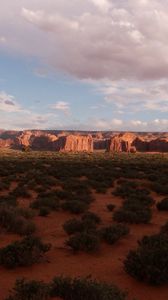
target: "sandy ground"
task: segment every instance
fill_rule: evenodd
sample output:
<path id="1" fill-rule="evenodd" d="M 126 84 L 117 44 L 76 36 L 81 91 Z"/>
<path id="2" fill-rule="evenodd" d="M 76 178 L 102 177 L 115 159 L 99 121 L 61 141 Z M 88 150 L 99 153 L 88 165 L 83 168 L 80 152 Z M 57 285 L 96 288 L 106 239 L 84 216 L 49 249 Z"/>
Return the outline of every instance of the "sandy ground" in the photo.
<path id="1" fill-rule="evenodd" d="M 51 213 L 47 218 L 39 217 L 35 217 L 35 222 L 38 228 L 37 233 L 43 240 L 52 244 L 52 248 L 48 253 L 44 261 L 31 267 L 25 268 L 18 268 L 14 270 L 7 270 L 4 268 L 0 267 L 0 299 L 4 299 L 13 285 L 16 279 L 24 277 L 30 279 L 43 280 L 47 282 L 57 275 L 80 276 L 85 276 L 92 275 L 93 278 L 111 283 L 112 282 L 128 292 L 128 300 L 168 300 L 168 285 L 158 287 L 154 287 L 138 282 L 125 273 L 123 269 L 123 262 L 130 249 L 136 248 L 137 244 L 137 240 L 142 238 L 145 234 L 148 235 L 158 232 L 161 226 L 168 220 L 168 216 L 166 212 L 158 212 L 154 207 L 153 212 L 153 218 L 151 224 L 145 225 L 130 225 L 130 234 L 126 237 L 115 244 L 111 246 L 102 243 L 99 253 L 93 254 L 80 253 L 74 255 L 70 250 L 65 247 L 65 242 L 67 236 L 62 228 L 63 223 L 74 216 L 64 212 L 57 212 Z M 102 219 L 103 225 L 108 225 L 112 223 L 112 213 L 107 210 L 106 205 L 113 202 L 118 208 L 122 203 L 122 199 L 111 194 L 112 190 L 111 188 L 107 194 L 97 194 L 93 192 L 96 199 L 91 206 L 90 210 L 98 214 Z M 18 236 L 1 232 L 0 235 L 0 247 L 4 246 L 17 239 L 18 239 Z M 159 196 L 152 192 L 152 195 L 157 202 L 164 197 Z M 22 206 L 24 204 L 24 200 L 22 198 Z"/>

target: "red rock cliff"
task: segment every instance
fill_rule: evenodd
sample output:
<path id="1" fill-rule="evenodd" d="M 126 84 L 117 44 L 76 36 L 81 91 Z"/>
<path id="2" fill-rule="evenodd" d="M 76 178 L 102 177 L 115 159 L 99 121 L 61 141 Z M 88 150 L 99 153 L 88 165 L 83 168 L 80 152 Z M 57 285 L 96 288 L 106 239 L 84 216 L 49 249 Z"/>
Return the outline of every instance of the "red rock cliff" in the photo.
<path id="1" fill-rule="evenodd" d="M 92 152 L 93 150 L 93 139 L 91 135 L 84 136 L 76 135 L 66 135 L 68 136 L 63 136 L 59 137 L 57 141 L 54 142 L 54 150 L 58 151 L 69 152 L 81 152 L 85 151 L 88 152 Z"/>
<path id="2" fill-rule="evenodd" d="M 108 146 L 108 151 L 117 152 L 134 152 L 138 151 L 139 152 L 168 152 L 168 138 L 166 135 L 162 137 L 163 136 L 160 137 L 152 135 L 148 136 L 147 134 L 141 135 L 140 136 L 132 133 L 127 133 L 123 134 L 120 134 L 116 135 L 110 139 Z"/>
<path id="3" fill-rule="evenodd" d="M 122 134 L 116 135 L 110 139 L 107 151 L 118 152 L 130 152 L 131 150 L 132 144 L 136 136 L 132 133 L 124 133 L 126 134 Z"/>

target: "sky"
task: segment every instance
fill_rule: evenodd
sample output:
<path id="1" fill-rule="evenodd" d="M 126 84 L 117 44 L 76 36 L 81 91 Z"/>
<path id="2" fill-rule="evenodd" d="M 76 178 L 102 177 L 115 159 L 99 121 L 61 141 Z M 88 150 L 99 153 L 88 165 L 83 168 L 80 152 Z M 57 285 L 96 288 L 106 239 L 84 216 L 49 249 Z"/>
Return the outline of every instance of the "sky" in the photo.
<path id="1" fill-rule="evenodd" d="M 168 131 L 168 1 L 162 0 L 11 0 L 0 1 L 0 128 L 20 130 L 27 129 L 97 130 Z"/>

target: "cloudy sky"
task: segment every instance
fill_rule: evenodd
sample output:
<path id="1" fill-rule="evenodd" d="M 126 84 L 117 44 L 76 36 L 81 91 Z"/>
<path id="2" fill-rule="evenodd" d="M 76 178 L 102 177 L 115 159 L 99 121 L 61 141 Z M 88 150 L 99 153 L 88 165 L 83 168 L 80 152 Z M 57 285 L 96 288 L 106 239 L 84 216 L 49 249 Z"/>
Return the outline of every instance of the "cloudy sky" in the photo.
<path id="1" fill-rule="evenodd" d="M 0 0 L 0 128 L 9 129 L 27 129 L 31 128 L 48 129 L 81 129 L 104 130 L 168 131 L 168 1 L 164 0 L 4 0 Z"/>

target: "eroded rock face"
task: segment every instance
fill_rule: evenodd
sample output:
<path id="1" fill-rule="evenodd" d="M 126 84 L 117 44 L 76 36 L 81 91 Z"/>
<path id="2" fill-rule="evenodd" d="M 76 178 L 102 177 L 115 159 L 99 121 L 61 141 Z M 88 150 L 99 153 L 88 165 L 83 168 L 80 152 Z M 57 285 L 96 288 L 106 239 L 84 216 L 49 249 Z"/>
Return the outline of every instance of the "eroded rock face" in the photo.
<path id="1" fill-rule="evenodd" d="M 149 146 L 149 151 L 152 152 L 168 152 L 168 139 L 164 138 L 166 139 L 162 138 L 162 139 L 157 138 L 157 139 L 150 141 Z"/>
<path id="2" fill-rule="evenodd" d="M 65 135 L 59 134 L 58 136 L 54 134 L 47 133 L 42 131 L 23 131 L 15 140 L 15 148 L 22 149 L 26 147 L 30 147 L 33 150 L 59 151 L 70 152 L 82 152 L 80 151 L 92 152 L 93 150 L 93 139 L 91 135 L 81 136 L 83 135 Z"/>
<path id="3" fill-rule="evenodd" d="M 165 136 L 160 138 L 156 136 L 152 135 L 146 135 L 142 136 L 141 134 L 139 137 L 137 133 L 137 135 L 132 133 L 127 133 L 123 134 L 118 134 L 111 138 L 108 147 L 108 151 L 115 152 L 164 152 L 168 152 L 168 137 Z"/>
<path id="4" fill-rule="evenodd" d="M 108 151 L 117 152 L 130 152 L 132 146 L 133 146 L 132 144 L 135 138 L 135 135 L 131 133 L 124 133 L 126 134 L 122 134 L 116 135 L 110 139 L 108 147 Z"/>
<path id="5" fill-rule="evenodd" d="M 47 151 L 52 151 L 54 150 L 54 146 L 53 142 L 58 139 L 55 136 L 55 138 L 49 135 L 45 135 L 43 136 L 36 137 L 32 140 L 31 144 L 31 148 L 34 150 L 42 150 L 40 149 Z"/>
<path id="6" fill-rule="evenodd" d="M 34 150 L 53 150 L 53 142 L 58 139 L 56 135 L 49 134 L 42 131 L 25 131 L 21 133 L 19 137 L 16 138 L 15 143 L 15 147 L 18 148 L 29 147 Z"/>
<path id="7" fill-rule="evenodd" d="M 84 136 L 76 135 L 66 135 L 68 136 L 63 136 L 59 137 L 57 141 L 54 144 L 54 149 L 55 151 L 70 152 L 84 152 L 82 151 L 88 152 L 92 152 L 93 150 L 93 139 L 91 135 Z"/>
<path id="8" fill-rule="evenodd" d="M 107 150 L 109 142 L 110 139 L 94 139 L 93 142 L 93 146 L 94 150 Z"/>
<path id="9" fill-rule="evenodd" d="M 17 147 L 21 146 L 20 147 L 24 146 L 26 147 L 30 146 L 31 143 L 32 133 L 31 131 L 24 131 L 24 132 L 20 134 L 21 135 L 17 137 L 15 141 L 16 148 Z"/>
<path id="10" fill-rule="evenodd" d="M 149 150 L 149 141 L 146 140 L 142 138 L 137 136 L 132 143 L 132 145 L 136 148 L 138 152 L 148 152 Z"/>
<path id="11" fill-rule="evenodd" d="M 11 139 L 1 139 L 0 137 L 0 148 L 10 148 L 14 143 L 15 142 Z"/>
<path id="12" fill-rule="evenodd" d="M 92 152 L 94 148 L 94 150 L 101 150 L 115 152 L 168 152 L 168 133 L 119 133 L 109 132 L 97 133 L 93 132 L 92 135 L 87 132 L 75 132 L 51 131 L 34 130 L 18 131 L 10 131 L 0 130 L 0 147 L 5 148 L 24 149 L 27 147 L 33 150 L 61 151 L 68 152 Z"/>
<path id="13" fill-rule="evenodd" d="M 18 135 L 19 137 L 20 132 L 14 131 L 10 131 L 0 130 L 0 148 L 12 148 L 15 143 L 15 140 Z"/>

